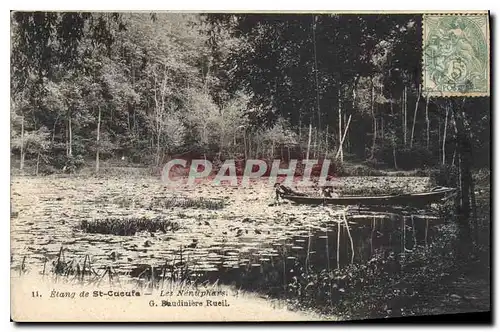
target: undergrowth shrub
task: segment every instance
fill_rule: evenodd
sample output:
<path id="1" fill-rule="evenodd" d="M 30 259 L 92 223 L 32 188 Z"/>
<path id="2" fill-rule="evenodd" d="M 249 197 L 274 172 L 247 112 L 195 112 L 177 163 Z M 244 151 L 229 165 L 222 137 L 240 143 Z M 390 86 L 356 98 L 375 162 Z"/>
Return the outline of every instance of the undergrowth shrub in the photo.
<path id="1" fill-rule="evenodd" d="M 434 169 L 429 172 L 431 184 L 434 186 L 457 187 L 458 183 L 459 171 L 457 166 L 451 165 L 442 165 Z"/>

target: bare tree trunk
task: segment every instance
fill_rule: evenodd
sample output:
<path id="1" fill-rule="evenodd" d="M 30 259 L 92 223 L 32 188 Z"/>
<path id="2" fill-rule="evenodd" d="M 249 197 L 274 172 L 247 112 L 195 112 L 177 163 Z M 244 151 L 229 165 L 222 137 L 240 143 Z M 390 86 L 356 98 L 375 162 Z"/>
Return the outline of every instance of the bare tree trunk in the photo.
<path id="1" fill-rule="evenodd" d="M 37 156 L 36 171 L 35 175 L 38 176 L 39 172 L 39 168 L 40 156 L 40 152 L 38 152 Z"/>
<path id="2" fill-rule="evenodd" d="M 463 153 L 466 159 L 467 164 L 465 169 L 468 183 L 470 187 L 469 186 L 469 190 L 470 208 L 472 213 L 472 217 L 474 234 L 474 240 L 477 244 L 478 240 L 478 228 L 477 211 L 477 207 L 475 193 L 475 185 L 472 173 L 473 162 L 474 158 L 473 154 L 472 143 L 473 139 L 470 127 L 470 125 L 465 116 L 464 103 L 465 105 L 465 98 L 463 99 L 460 111 L 461 112 L 459 120 L 463 123 L 459 124 L 463 126 L 463 133 L 465 137 L 465 143 L 461 146 L 458 144 L 458 151 L 463 150 Z M 456 123 L 457 121 L 455 114 L 454 119 L 456 131 L 457 138 L 459 137 L 458 128 Z M 461 141 L 458 138 L 457 142 Z"/>
<path id="3" fill-rule="evenodd" d="M 155 117 L 156 137 L 156 150 L 155 163 L 157 167 L 159 164 L 159 159 L 160 139 L 160 107 L 157 95 L 156 87 L 157 83 L 156 75 L 155 77 L 155 87 L 154 91 L 155 109 Z M 154 146 L 153 139 L 152 140 L 152 147 Z"/>
<path id="4" fill-rule="evenodd" d="M 384 121 L 384 117 L 382 115 L 380 120 L 381 126 L 381 136 L 379 136 L 383 139 L 381 140 L 384 141 L 385 135 Z"/>
<path id="5" fill-rule="evenodd" d="M 414 115 L 412 128 L 410 142 L 410 147 L 414 146 L 413 145 L 413 142 L 415 127 L 417 117 L 418 107 L 419 102 L 421 93 L 419 92 L 421 91 L 419 86 L 417 93 L 417 99 L 415 103 L 415 106 Z"/>
<path id="6" fill-rule="evenodd" d="M 313 39 L 314 62 L 315 81 L 316 83 L 316 99 L 317 105 L 318 127 L 318 131 L 321 127 L 321 123 L 320 102 L 320 92 L 319 88 L 318 69 L 317 55 L 316 38 L 316 17 L 317 16 L 313 15 L 312 29 Z"/>
<path id="7" fill-rule="evenodd" d="M 68 121 L 69 133 L 69 147 L 68 152 L 69 156 L 71 156 L 73 155 L 72 150 L 72 119 L 71 114 L 70 112 Z"/>
<path id="8" fill-rule="evenodd" d="M 394 168 L 397 170 L 398 169 L 396 155 L 396 148 L 395 139 L 393 136 L 393 149 L 392 147 L 393 156 Z"/>
<path id="9" fill-rule="evenodd" d="M 373 137 L 372 144 L 370 160 L 371 159 L 375 158 L 374 157 L 376 143 L 377 133 L 377 125 L 375 113 L 374 108 L 374 100 L 375 96 L 374 95 L 374 86 L 373 79 L 372 77 L 371 97 L 371 113 L 373 121 Z"/>
<path id="10" fill-rule="evenodd" d="M 315 148 L 312 151 L 313 158 L 315 158 L 318 154 L 318 128 L 315 129 L 314 140 L 313 145 L 311 145 Z"/>
<path id="11" fill-rule="evenodd" d="M 20 157 L 20 170 L 22 171 L 24 167 L 25 154 L 24 141 L 24 115 L 22 115 L 21 118 L 21 138 Z"/>
<path id="12" fill-rule="evenodd" d="M 308 160 L 310 155 L 311 136 L 312 134 L 312 125 L 310 122 L 309 129 L 308 142 L 306 156 L 306 160 Z"/>
<path id="13" fill-rule="evenodd" d="M 356 98 L 357 97 L 356 93 L 359 76 L 357 75 L 354 80 L 352 94 L 352 108 L 351 115 L 355 112 Z M 347 147 L 346 147 L 348 152 L 351 152 L 351 149 L 350 134 L 348 138 L 347 136 Z"/>
<path id="14" fill-rule="evenodd" d="M 252 158 L 252 140 L 250 139 L 249 138 L 247 142 L 248 146 L 247 158 Z M 245 137 L 247 136 L 245 130 Z M 250 137 L 252 136 L 250 135 L 249 135 Z"/>
<path id="15" fill-rule="evenodd" d="M 396 133 L 394 129 L 394 132 L 391 132 L 392 147 L 392 151 L 393 157 L 394 167 L 397 171 L 398 167 L 397 168 L 396 150 Z M 393 102 L 392 98 L 392 94 L 391 93 L 390 100 L 390 104 L 391 116 L 395 115 L 394 114 Z"/>
<path id="16" fill-rule="evenodd" d="M 342 147 L 345 139 L 346 139 L 346 135 L 347 135 L 350 123 L 351 122 L 352 114 L 350 114 L 348 119 L 347 122 L 345 129 L 344 127 L 344 132 L 340 142 L 339 148 L 336 154 L 335 158 L 338 158 L 340 154 L 341 150 Z"/>
<path id="17" fill-rule="evenodd" d="M 450 115 L 450 122 L 452 126 L 454 129 L 455 139 L 455 143 L 452 160 L 451 164 L 454 166 L 455 166 L 455 162 L 457 149 L 458 145 L 458 130 L 456 121 L 455 117 L 454 112 L 451 112 Z"/>
<path id="18" fill-rule="evenodd" d="M 96 174 L 99 173 L 99 166 L 100 142 L 100 136 L 101 116 L 101 108 L 102 107 L 98 106 L 98 115 L 97 130 L 96 149 L 96 166 L 95 170 Z"/>
<path id="19" fill-rule="evenodd" d="M 446 150 L 445 148 L 446 142 L 447 128 L 448 120 L 449 108 L 447 105 L 446 107 L 445 121 L 444 128 L 443 138 L 442 149 L 442 164 L 445 165 Z"/>
<path id="20" fill-rule="evenodd" d="M 339 146 L 340 156 L 340 160 L 343 164 L 343 148 L 341 143 L 342 141 L 342 113 L 340 96 L 340 92 L 339 91 L 338 110 L 338 120 L 339 138 Z"/>
<path id="21" fill-rule="evenodd" d="M 136 113 L 134 109 L 133 114 L 133 126 L 134 136 L 138 135 L 137 134 L 137 127 L 136 122 L 137 124 L 136 117 Z"/>
<path id="22" fill-rule="evenodd" d="M 51 143 L 53 146 L 55 139 L 55 133 L 56 125 L 58 121 L 59 117 L 59 114 L 58 114 L 54 122 L 52 132 L 52 136 Z"/>
<path id="23" fill-rule="evenodd" d="M 325 140 L 325 159 L 327 158 L 328 152 L 328 135 L 329 127 L 328 123 L 326 127 Z"/>
<path id="24" fill-rule="evenodd" d="M 430 123 L 428 111 L 429 99 L 429 94 L 427 94 L 426 99 L 425 113 L 426 121 L 426 145 L 427 149 L 429 149 L 430 143 Z"/>
<path id="25" fill-rule="evenodd" d="M 475 184 L 472 177 L 472 173 L 470 176 L 470 197 L 472 213 L 474 226 L 474 239 L 477 244 L 478 242 L 478 226 L 477 211 L 477 207 L 475 193 Z"/>
<path id="26" fill-rule="evenodd" d="M 247 148 L 246 133 L 246 129 L 245 127 L 243 131 L 244 147 L 244 152 L 245 162 L 248 158 L 247 153 Z"/>
<path id="27" fill-rule="evenodd" d="M 407 88 L 405 85 L 404 90 L 404 94 L 403 101 L 404 99 L 403 106 L 403 114 L 404 112 L 403 121 L 403 126 L 404 142 L 404 146 L 408 145 L 407 144 Z"/>
<path id="28" fill-rule="evenodd" d="M 65 139 L 66 155 L 69 156 L 69 142 L 68 144 L 69 138 L 69 121 L 65 121 Z"/>
<path id="29" fill-rule="evenodd" d="M 301 142 L 302 126 L 302 121 L 300 113 L 299 114 L 299 119 L 298 134 L 298 141 Z"/>
<path id="30" fill-rule="evenodd" d="M 470 192 L 473 187 L 473 182 L 471 170 L 472 160 L 472 152 L 470 138 L 464 112 L 465 99 L 460 108 L 455 102 L 452 110 L 456 121 L 458 134 L 457 137 L 459 149 L 459 167 L 461 176 L 460 177 L 460 202 L 458 214 L 459 216 L 458 222 L 459 230 L 459 236 L 457 244 L 459 252 L 459 257 L 464 258 L 470 253 L 471 243 L 471 232 L 469 224 L 469 220 L 471 207 L 471 200 L 473 193 Z"/>
<path id="31" fill-rule="evenodd" d="M 204 91 L 208 96 L 209 90 L 209 83 L 208 85 L 209 80 L 211 64 L 211 62 L 209 59 L 207 66 L 207 71 L 205 75 L 204 81 Z"/>
<path id="32" fill-rule="evenodd" d="M 441 138 L 442 137 L 441 132 L 441 118 L 439 117 L 437 118 L 438 122 L 438 141 L 438 161 L 441 162 L 441 157 L 440 155 L 442 143 Z"/>

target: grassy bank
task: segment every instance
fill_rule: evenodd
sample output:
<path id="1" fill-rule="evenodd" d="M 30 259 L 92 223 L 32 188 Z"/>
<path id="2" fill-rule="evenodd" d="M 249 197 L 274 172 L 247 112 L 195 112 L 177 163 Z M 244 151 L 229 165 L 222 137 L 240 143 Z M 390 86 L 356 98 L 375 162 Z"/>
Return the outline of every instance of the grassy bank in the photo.
<path id="1" fill-rule="evenodd" d="M 472 250 L 464 257 L 458 249 L 463 243 L 458 242 L 458 228 L 448 211 L 448 222 L 439 227 L 439 240 L 425 246 L 418 246 L 402 253 L 386 252 L 378 252 L 365 264 L 356 264 L 340 269 L 328 271 L 324 270 L 306 273 L 288 286 L 287 300 L 298 308 L 314 308 L 327 315 L 334 313 L 348 319 L 385 318 L 418 315 L 428 315 L 487 311 L 491 310 L 490 289 L 490 249 L 489 238 L 490 234 L 489 201 L 487 195 L 479 199 L 477 229 L 473 228 Z"/>

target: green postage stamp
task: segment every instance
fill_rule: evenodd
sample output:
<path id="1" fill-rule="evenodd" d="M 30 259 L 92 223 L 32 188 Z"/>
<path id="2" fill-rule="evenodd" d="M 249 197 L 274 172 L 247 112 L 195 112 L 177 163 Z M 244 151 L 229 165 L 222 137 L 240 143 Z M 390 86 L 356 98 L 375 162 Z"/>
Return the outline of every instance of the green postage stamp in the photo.
<path id="1" fill-rule="evenodd" d="M 486 96 L 490 95 L 489 84 L 490 63 L 489 44 L 489 15 L 485 12 L 474 14 L 423 14 L 423 93 L 432 96 Z"/>

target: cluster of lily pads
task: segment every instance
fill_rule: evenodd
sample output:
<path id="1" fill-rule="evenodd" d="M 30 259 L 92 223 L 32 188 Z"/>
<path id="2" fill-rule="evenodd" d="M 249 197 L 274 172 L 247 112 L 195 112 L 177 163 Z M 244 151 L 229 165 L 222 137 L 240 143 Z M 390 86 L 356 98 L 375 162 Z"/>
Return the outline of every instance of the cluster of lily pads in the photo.
<path id="1" fill-rule="evenodd" d="M 153 232 L 161 231 L 165 233 L 178 230 L 180 227 L 178 223 L 170 220 L 167 220 L 161 217 L 150 218 L 144 217 L 139 218 L 108 218 L 92 220 L 82 220 L 80 226 L 83 231 L 89 233 L 111 234 L 115 235 L 128 236 L 134 235 L 138 232 L 145 231 Z"/>
<path id="2" fill-rule="evenodd" d="M 171 208 L 175 207 L 186 208 L 197 208 L 213 210 L 218 210 L 224 208 L 225 204 L 224 200 L 218 199 L 204 198 L 202 197 L 196 198 L 178 197 L 172 196 L 174 197 L 153 197 L 150 204 L 150 208 Z"/>

